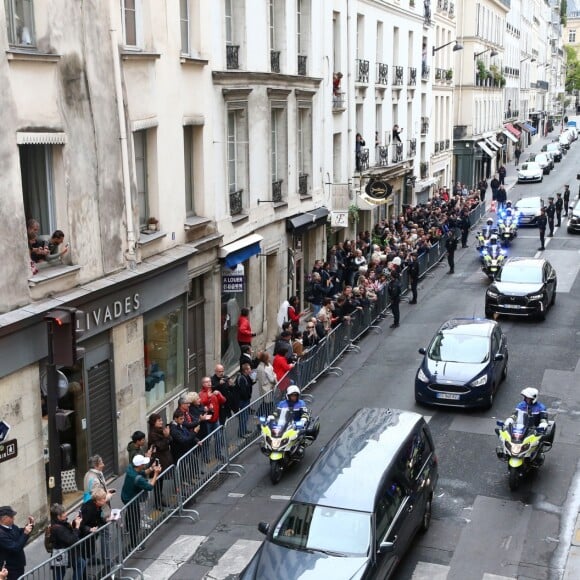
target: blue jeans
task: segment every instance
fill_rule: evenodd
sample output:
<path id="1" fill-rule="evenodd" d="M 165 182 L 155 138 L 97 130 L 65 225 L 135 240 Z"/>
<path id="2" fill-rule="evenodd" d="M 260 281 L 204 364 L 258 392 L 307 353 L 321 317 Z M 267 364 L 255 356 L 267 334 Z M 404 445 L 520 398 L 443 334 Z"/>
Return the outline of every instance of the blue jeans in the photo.
<path id="1" fill-rule="evenodd" d="M 86 561 L 83 557 L 78 557 L 72 562 L 73 572 L 73 580 L 83 580 L 84 571 L 86 567 Z M 65 576 L 67 571 L 67 567 L 63 566 L 53 568 L 53 580 L 63 580 Z"/>
<path id="2" fill-rule="evenodd" d="M 247 407 L 250 405 L 251 400 L 241 400 L 240 403 L 239 426 L 239 436 L 244 437 L 246 433 L 247 429 L 247 422 L 249 414 Z"/>
<path id="3" fill-rule="evenodd" d="M 223 444 L 222 446 L 223 430 L 222 432 L 214 436 L 215 442 L 215 454 L 219 459 L 223 454 Z M 219 420 L 214 423 L 206 422 L 207 427 L 208 435 L 218 430 L 221 425 Z"/>
<path id="4" fill-rule="evenodd" d="M 322 305 L 312 304 L 311 304 L 313 312 L 313 316 L 317 316 L 321 309 Z"/>

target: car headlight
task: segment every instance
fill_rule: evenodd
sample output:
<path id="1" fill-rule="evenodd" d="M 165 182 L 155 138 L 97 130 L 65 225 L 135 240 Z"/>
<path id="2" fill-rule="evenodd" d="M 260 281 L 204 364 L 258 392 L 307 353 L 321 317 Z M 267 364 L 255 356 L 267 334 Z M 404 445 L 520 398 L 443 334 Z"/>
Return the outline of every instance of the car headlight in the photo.
<path id="1" fill-rule="evenodd" d="M 543 297 L 543 293 L 539 293 L 537 294 L 533 294 L 528 296 L 529 299 L 532 300 L 541 300 Z"/>
<path id="2" fill-rule="evenodd" d="M 417 376 L 417 379 L 422 382 L 425 383 L 429 383 L 429 379 L 423 371 L 422 369 L 419 369 Z"/>
<path id="3" fill-rule="evenodd" d="M 499 293 L 498 292 L 494 290 L 488 289 L 486 293 L 488 297 L 493 298 L 497 298 L 499 297 Z"/>
<path id="4" fill-rule="evenodd" d="M 478 387 L 483 386 L 488 383 L 488 379 L 487 375 L 484 375 L 479 378 L 475 380 L 470 383 L 470 386 L 474 387 Z"/>

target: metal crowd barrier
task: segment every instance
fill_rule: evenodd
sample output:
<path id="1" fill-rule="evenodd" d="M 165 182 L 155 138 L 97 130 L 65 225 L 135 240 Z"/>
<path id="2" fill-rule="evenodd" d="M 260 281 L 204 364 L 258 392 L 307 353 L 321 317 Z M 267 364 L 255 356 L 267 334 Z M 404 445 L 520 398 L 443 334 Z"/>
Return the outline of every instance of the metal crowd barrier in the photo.
<path id="1" fill-rule="evenodd" d="M 127 572 L 131 571 L 144 578 L 140 570 L 125 567 L 124 563 L 171 517 L 188 517 L 194 520 L 199 516 L 196 511 L 186 506 L 197 494 L 220 475 L 241 475 L 245 468 L 232 462 L 261 437 L 259 417 L 269 415 L 291 381 L 307 391 L 323 374 L 342 374 L 342 370 L 335 364 L 344 354 L 355 347 L 354 343 L 372 328 L 379 328 L 376 323 L 384 317 L 390 305 L 385 288 L 377 294 L 377 300 L 335 328 L 314 347 L 308 350 L 303 357 L 277 384 L 273 390 L 253 401 L 246 407 L 227 419 L 226 423 L 205 437 L 199 446 L 192 449 L 161 474 L 153 491 L 141 493 L 121 509 L 119 519 L 113 521 L 64 551 L 64 554 L 54 555 L 38 566 L 21 576 L 19 580 L 62 580 L 70 578 L 74 580 L 93 580 L 110 578 L 120 571 Z M 425 253 L 418 257 L 420 278 L 436 266 L 446 253 L 443 243 L 436 243 Z M 471 214 L 473 224 L 486 214 L 484 204 L 480 204 Z M 400 280 L 404 294 L 408 291 L 408 271 L 403 269 Z"/>

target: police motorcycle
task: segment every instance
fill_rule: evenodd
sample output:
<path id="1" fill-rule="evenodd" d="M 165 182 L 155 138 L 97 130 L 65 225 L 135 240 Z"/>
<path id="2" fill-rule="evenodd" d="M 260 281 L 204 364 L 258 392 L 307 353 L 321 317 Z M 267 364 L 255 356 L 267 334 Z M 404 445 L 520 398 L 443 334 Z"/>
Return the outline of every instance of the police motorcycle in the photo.
<path id="1" fill-rule="evenodd" d="M 475 247 L 480 256 L 480 260 L 481 260 L 483 264 L 483 251 L 489 244 L 490 239 L 492 235 L 497 234 L 497 228 L 494 227 L 493 223 L 493 219 L 487 218 L 486 226 L 476 233 L 476 245 Z"/>
<path id="2" fill-rule="evenodd" d="M 510 490 L 514 491 L 518 489 L 522 478 L 526 476 L 531 470 L 540 468 L 543 464 L 545 459 L 545 453 L 552 448 L 556 427 L 555 421 L 542 417 L 538 425 L 538 415 L 533 413 L 533 408 L 521 402 L 516 409 L 515 414 L 504 422 L 497 421 L 495 431 L 499 438 L 499 444 L 496 449 L 497 458 L 508 463 L 509 485 Z M 538 391 L 532 388 L 527 388 L 522 391 L 523 395 L 532 393 L 532 398 L 536 403 Z"/>
<path id="3" fill-rule="evenodd" d="M 497 234 L 493 234 L 490 239 L 488 244 L 482 249 L 482 271 L 492 280 L 494 280 L 496 275 L 502 268 L 506 258 L 506 252 L 498 242 L 498 238 Z"/>
<path id="4" fill-rule="evenodd" d="M 312 418 L 305 404 L 305 398 L 311 402 L 311 397 L 300 398 L 300 390 L 296 385 L 292 385 L 287 388 L 285 400 L 280 402 L 272 414 L 265 417 L 259 417 L 262 436 L 261 452 L 270 459 L 270 478 L 273 484 L 277 484 L 281 479 L 283 472 L 303 459 L 306 448 L 315 441 L 319 432 L 320 426 L 319 417 Z"/>
<path id="5" fill-rule="evenodd" d="M 500 242 L 505 248 L 510 245 L 517 235 L 518 228 L 517 221 L 517 217 L 511 207 L 511 202 L 508 202 L 506 209 L 499 213 L 497 225 Z"/>

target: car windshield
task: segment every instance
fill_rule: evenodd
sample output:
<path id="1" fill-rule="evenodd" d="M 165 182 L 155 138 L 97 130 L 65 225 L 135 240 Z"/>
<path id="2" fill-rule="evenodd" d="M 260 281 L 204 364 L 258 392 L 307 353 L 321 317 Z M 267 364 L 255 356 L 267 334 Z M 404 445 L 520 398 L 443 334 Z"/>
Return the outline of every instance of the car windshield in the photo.
<path id="1" fill-rule="evenodd" d="M 505 266 L 496 277 L 496 280 L 508 283 L 515 283 L 538 284 L 542 283 L 542 272 L 540 268 L 536 267 L 523 267 L 518 264 Z"/>
<path id="2" fill-rule="evenodd" d="M 365 556 L 369 553 L 371 536 L 371 514 L 364 512 L 353 511 L 301 503 L 291 503 L 276 525 L 272 538 L 273 542 L 290 548 L 308 551 L 317 551 L 339 556 Z"/>
<path id="3" fill-rule="evenodd" d="M 547 146 L 547 151 L 557 151 L 559 150 L 559 146 L 556 144 L 550 144 L 548 145 Z"/>
<path id="4" fill-rule="evenodd" d="M 435 338 L 430 346 L 428 354 L 429 358 L 435 361 L 453 362 L 473 364 L 480 364 L 487 361 L 489 356 L 489 341 L 487 337 L 457 334 L 457 333 L 440 332 Z"/>
<path id="5" fill-rule="evenodd" d="M 519 209 L 524 208 L 540 208 L 540 200 L 535 198 L 530 198 L 528 199 L 524 199 L 517 202 L 516 207 L 517 208 Z"/>
<path id="6" fill-rule="evenodd" d="M 522 163 L 521 170 L 523 171 L 528 170 L 532 170 L 536 168 L 536 166 L 530 163 L 524 163 L 523 165 Z"/>

